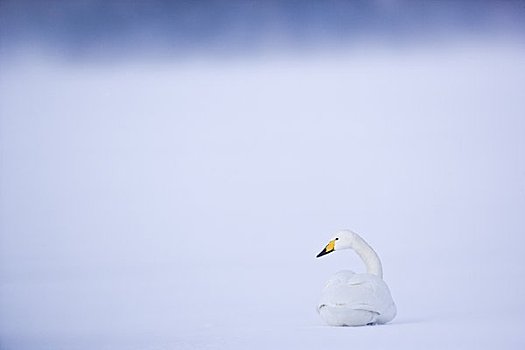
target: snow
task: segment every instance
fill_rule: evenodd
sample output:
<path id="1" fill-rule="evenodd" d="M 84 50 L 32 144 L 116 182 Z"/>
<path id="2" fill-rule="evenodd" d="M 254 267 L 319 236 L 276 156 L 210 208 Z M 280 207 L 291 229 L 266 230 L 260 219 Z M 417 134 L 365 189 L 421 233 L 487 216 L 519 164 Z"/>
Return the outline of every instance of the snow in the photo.
<path id="1" fill-rule="evenodd" d="M 4 64 L 0 82 L 0 349 L 320 349 L 494 348 L 517 349 L 525 348 L 525 259 L 523 252 L 525 225 L 525 49 L 517 44 L 467 44 L 455 46 L 401 51 L 355 50 L 333 56 L 271 57 L 266 59 L 184 63 L 138 61 L 125 64 L 62 64 L 39 57 Z M 385 278 L 398 309 L 398 316 L 386 326 L 333 328 L 325 326 L 315 310 L 324 284 L 333 273 L 346 268 L 362 273 L 363 265 L 350 250 L 314 259 L 333 232 L 341 227 L 356 230 L 371 244 L 382 259 Z"/>

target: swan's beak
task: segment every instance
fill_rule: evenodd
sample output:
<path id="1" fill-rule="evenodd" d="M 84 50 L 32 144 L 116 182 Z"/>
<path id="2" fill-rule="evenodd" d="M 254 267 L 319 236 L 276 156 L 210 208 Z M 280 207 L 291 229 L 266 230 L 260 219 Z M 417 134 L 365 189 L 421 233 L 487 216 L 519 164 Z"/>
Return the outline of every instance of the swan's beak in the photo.
<path id="1" fill-rule="evenodd" d="M 333 251 L 334 251 L 335 245 L 335 240 L 331 240 L 323 250 L 316 256 L 317 258 L 327 254 Z"/>

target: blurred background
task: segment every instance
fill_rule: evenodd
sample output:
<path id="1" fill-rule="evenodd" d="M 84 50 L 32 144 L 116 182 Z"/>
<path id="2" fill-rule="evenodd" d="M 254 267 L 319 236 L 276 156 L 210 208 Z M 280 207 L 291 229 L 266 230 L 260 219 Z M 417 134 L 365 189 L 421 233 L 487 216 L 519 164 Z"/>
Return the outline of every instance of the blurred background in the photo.
<path id="1" fill-rule="evenodd" d="M 521 1 L 168 1 L 20 1 L 0 0 L 0 349 L 192 349 L 357 347 L 378 348 L 441 348 L 455 344 L 460 348 L 525 347 L 525 255 L 525 4 Z M 314 259 L 338 228 L 355 229 L 376 249 L 382 259 L 385 279 L 398 306 L 398 317 L 388 326 L 345 329 L 326 328 L 315 310 L 321 289 L 330 275 L 344 268 L 363 273 L 364 266 L 351 251 Z"/>

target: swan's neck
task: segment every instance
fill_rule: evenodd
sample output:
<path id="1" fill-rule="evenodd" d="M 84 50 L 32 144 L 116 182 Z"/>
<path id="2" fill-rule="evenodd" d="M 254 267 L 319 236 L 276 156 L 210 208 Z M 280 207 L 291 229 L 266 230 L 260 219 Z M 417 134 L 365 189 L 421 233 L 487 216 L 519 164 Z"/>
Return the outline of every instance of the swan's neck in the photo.
<path id="1" fill-rule="evenodd" d="M 368 273 L 376 275 L 381 278 L 383 277 L 382 266 L 381 262 L 377 254 L 369 244 L 364 241 L 361 237 L 356 234 L 353 242 L 352 247 L 355 251 L 361 258 L 365 265 Z"/>

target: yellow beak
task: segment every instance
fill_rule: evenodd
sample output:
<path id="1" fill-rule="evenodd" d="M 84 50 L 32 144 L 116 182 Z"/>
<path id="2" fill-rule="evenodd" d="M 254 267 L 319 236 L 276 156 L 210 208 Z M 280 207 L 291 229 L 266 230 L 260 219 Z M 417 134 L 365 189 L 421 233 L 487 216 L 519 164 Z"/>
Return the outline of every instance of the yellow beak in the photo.
<path id="1" fill-rule="evenodd" d="M 331 240 L 321 252 L 316 256 L 317 258 L 327 254 L 333 251 L 334 251 L 335 245 L 335 240 Z"/>

